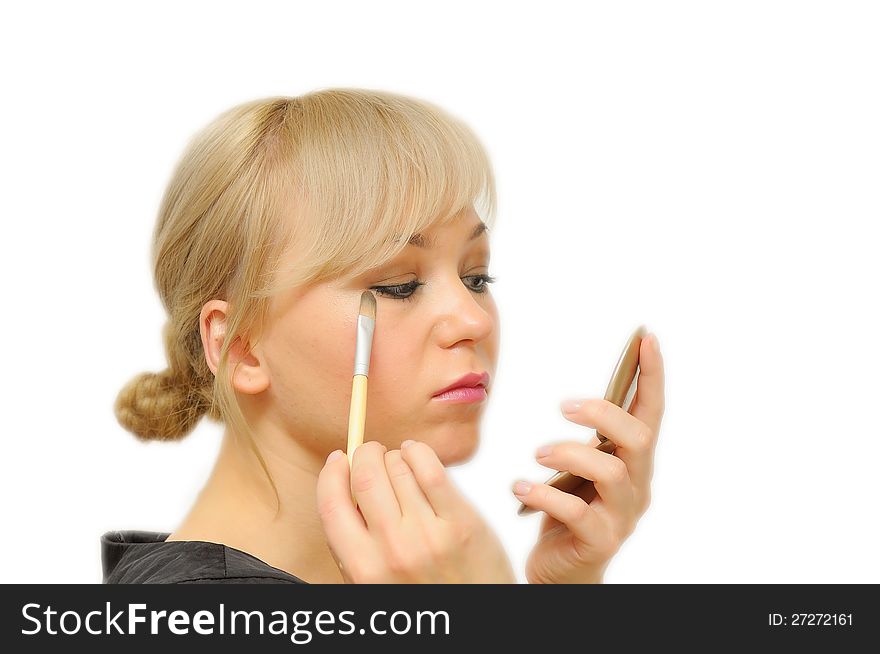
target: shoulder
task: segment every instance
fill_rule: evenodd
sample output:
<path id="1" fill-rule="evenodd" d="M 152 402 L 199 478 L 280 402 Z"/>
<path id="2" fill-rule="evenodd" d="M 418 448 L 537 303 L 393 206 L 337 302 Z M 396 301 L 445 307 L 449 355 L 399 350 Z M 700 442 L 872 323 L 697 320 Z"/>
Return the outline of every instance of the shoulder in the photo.
<path id="1" fill-rule="evenodd" d="M 170 533 L 135 530 L 105 532 L 101 537 L 101 549 L 103 569 L 103 584 L 188 583 L 307 583 L 300 579 L 268 564 L 249 554 L 222 544 L 204 541 L 165 541 Z"/>

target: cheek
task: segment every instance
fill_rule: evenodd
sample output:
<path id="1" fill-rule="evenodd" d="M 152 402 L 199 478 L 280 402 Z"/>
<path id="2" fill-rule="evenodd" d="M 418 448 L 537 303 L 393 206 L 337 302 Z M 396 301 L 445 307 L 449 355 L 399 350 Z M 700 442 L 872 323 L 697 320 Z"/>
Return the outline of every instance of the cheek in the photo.
<path id="1" fill-rule="evenodd" d="M 380 441 L 390 449 L 397 449 L 401 441 L 424 432 L 425 410 L 432 391 L 430 376 L 424 369 L 424 345 L 416 338 L 407 338 L 408 331 L 402 327 L 389 328 L 383 331 L 377 328 L 373 341 L 369 377 L 367 419 L 365 439 Z M 350 397 L 350 388 L 346 395 Z M 349 386 L 351 376 L 349 371 Z"/>
<path id="2" fill-rule="evenodd" d="M 423 349 L 417 346 L 414 339 L 410 341 L 403 334 L 404 330 L 377 330 L 373 339 L 369 377 L 370 399 L 381 402 L 391 401 L 395 404 L 406 403 L 407 399 L 425 391 L 420 387 L 425 383 L 418 373 L 423 355 Z"/>
<path id="3" fill-rule="evenodd" d="M 319 322 L 287 323 L 287 335 L 275 341 L 276 345 L 269 351 L 272 378 L 271 387 L 272 401 L 283 425 L 290 431 L 307 433 L 310 439 L 337 437 L 345 433 L 350 402 L 355 344 L 354 340 L 355 326 L 341 320 L 336 322 L 324 320 Z"/>
<path id="4" fill-rule="evenodd" d="M 501 330 L 500 317 L 494 299 L 490 299 L 490 304 L 486 307 L 492 318 L 494 326 L 490 335 L 486 338 L 485 347 L 490 364 L 493 370 L 496 366 L 500 342 L 500 334 Z"/>
<path id="5" fill-rule="evenodd" d="M 276 405 L 282 423 L 292 431 L 308 433 L 310 439 L 333 440 L 334 446 L 347 435 L 356 342 L 356 317 L 339 317 L 334 321 L 314 321 L 304 311 L 295 321 L 289 320 L 285 327 L 287 334 L 271 352 L 273 401 Z M 424 351 L 414 341 L 401 337 L 406 329 L 388 327 L 385 331 L 377 327 L 373 339 L 369 374 L 367 420 L 365 439 L 386 442 L 403 439 L 416 430 L 431 389 L 420 369 Z"/>

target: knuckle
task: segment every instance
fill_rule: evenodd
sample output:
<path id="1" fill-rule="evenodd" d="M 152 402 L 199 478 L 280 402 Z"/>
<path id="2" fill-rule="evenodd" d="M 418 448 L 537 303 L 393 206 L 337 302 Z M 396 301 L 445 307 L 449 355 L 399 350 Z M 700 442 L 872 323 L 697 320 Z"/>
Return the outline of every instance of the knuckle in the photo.
<path id="1" fill-rule="evenodd" d="M 351 481 L 352 489 L 356 492 L 368 492 L 376 486 L 378 477 L 375 471 L 371 467 L 359 466 L 352 471 Z"/>
<path id="2" fill-rule="evenodd" d="M 375 583 L 377 570 L 375 566 L 369 566 L 359 561 L 356 561 L 349 564 L 347 562 L 346 566 L 349 576 L 354 583 L 363 584 Z"/>
<path id="3" fill-rule="evenodd" d="M 387 556 L 387 565 L 390 572 L 395 575 L 406 575 L 414 572 L 418 570 L 420 566 L 418 556 L 413 552 L 411 547 L 404 547 L 397 545 L 392 545 L 389 549 Z"/>
<path id="4" fill-rule="evenodd" d="M 654 441 L 654 434 L 652 429 L 647 425 L 643 424 L 638 432 L 635 440 L 639 449 L 643 451 L 647 451 L 651 449 Z"/>
<path id="5" fill-rule="evenodd" d="M 439 529 L 441 530 L 431 531 L 426 540 L 426 546 L 429 558 L 433 561 L 441 561 L 446 560 L 455 548 L 455 535 L 453 529 Z"/>
<path id="6" fill-rule="evenodd" d="M 456 548 L 461 548 L 466 546 L 474 539 L 478 529 L 476 522 L 469 516 L 465 516 L 452 524 L 451 533 L 451 541 Z"/>
<path id="7" fill-rule="evenodd" d="M 569 520 L 573 522 L 580 522 L 586 518 L 589 508 L 586 502 L 572 495 L 572 501 L 569 503 L 567 512 Z"/>
<path id="8" fill-rule="evenodd" d="M 399 525 L 392 520 L 385 518 L 374 521 L 368 527 L 370 532 L 374 534 L 381 542 L 387 543 L 394 543 L 399 536 L 398 531 Z"/>
<path id="9" fill-rule="evenodd" d="M 626 465 L 620 458 L 611 456 L 613 457 L 606 462 L 606 468 L 608 479 L 613 482 L 619 482 L 625 480 L 628 473 Z"/>
<path id="10" fill-rule="evenodd" d="M 389 557 L 387 565 L 390 573 L 395 576 L 407 575 L 410 571 L 410 566 L 408 562 L 403 559 L 393 557 Z"/>
<path id="11" fill-rule="evenodd" d="M 361 584 L 382 584 L 388 582 L 388 571 L 384 568 L 378 566 L 369 568 L 362 569 L 356 583 Z"/>
<path id="12" fill-rule="evenodd" d="M 445 470 L 442 466 L 431 466 L 423 472 L 422 485 L 426 488 L 439 488 L 445 485 L 447 480 L 447 474 Z"/>
<path id="13" fill-rule="evenodd" d="M 341 507 L 339 500 L 335 497 L 328 497 L 321 500 L 318 504 L 318 512 L 322 519 L 327 520 L 332 520 L 339 514 Z"/>
<path id="14" fill-rule="evenodd" d="M 532 492 L 535 499 L 545 505 L 551 498 L 552 490 L 546 485 L 544 484 L 534 485 Z"/>
<path id="15" fill-rule="evenodd" d="M 399 450 L 393 450 L 387 452 L 385 455 L 385 461 L 389 476 L 395 478 L 405 477 L 411 474 L 411 470 L 409 466 L 402 458 Z"/>
<path id="16" fill-rule="evenodd" d="M 588 412 L 593 416 L 597 418 L 606 415 L 609 409 L 610 402 L 603 399 L 601 400 L 595 400 L 587 403 Z"/>

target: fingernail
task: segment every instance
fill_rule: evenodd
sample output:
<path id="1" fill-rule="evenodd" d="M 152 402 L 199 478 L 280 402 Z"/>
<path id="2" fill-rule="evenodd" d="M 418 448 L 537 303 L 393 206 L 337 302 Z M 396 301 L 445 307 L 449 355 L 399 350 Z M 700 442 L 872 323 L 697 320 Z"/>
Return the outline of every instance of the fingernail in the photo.
<path id="1" fill-rule="evenodd" d="M 649 334 L 649 339 L 651 340 L 651 344 L 657 352 L 658 350 L 659 352 L 659 342 L 657 337 L 655 333 L 654 334 L 653 332 Z"/>
<path id="2" fill-rule="evenodd" d="M 408 440 L 404 440 L 401 444 L 401 448 L 405 448 L 408 447 L 414 443 L 415 441 L 411 439 L 406 439 Z"/>
<path id="3" fill-rule="evenodd" d="M 336 449 L 330 453 L 327 459 L 326 463 L 332 462 L 340 458 L 343 454 L 342 450 Z"/>
<path id="4" fill-rule="evenodd" d="M 524 481 L 517 481 L 514 485 L 513 490 L 514 494 L 522 496 L 527 494 L 531 490 L 532 484 Z"/>
<path id="5" fill-rule="evenodd" d="M 553 450 L 553 447 L 549 445 L 544 445 L 537 449 L 536 455 L 538 458 L 545 457 L 551 454 Z"/>
<path id="6" fill-rule="evenodd" d="M 572 413 L 576 412 L 580 409 L 583 404 L 583 400 L 575 399 L 569 399 L 562 402 L 561 407 L 564 413 Z"/>

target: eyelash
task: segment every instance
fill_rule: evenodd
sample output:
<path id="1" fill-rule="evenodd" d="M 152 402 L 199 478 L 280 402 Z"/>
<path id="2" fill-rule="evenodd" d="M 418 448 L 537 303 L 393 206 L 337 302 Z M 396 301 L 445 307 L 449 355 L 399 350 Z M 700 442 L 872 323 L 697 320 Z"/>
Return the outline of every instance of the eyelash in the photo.
<path id="1" fill-rule="evenodd" d="M 389 286 L 377 286 L 369 287 L 381 295 L 395 299 L 404 300 L 412 300 L 416 289 L 426 283 L 415 280 L 404 284 Z M 483 282 L 479 289 L 473 288 L 469 288 L 474 292 L 480 294 L 484 294 L 489 287 L 485 285 L 496 282 L 497 278 L 484 274 L 471 275 L 462 279 L 477 279 Z M 409 291 L 409 295 L 403 295 L 400 293 Z"/>

